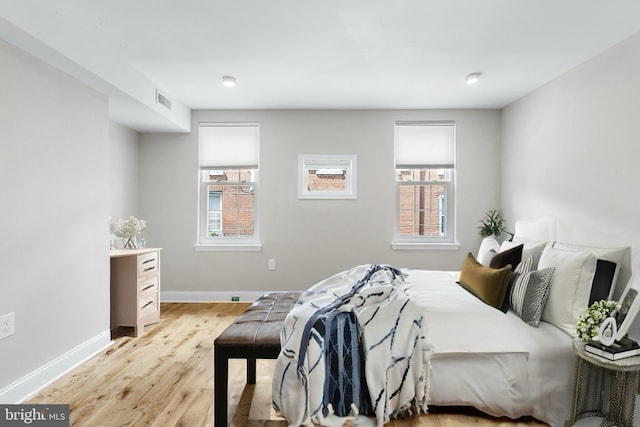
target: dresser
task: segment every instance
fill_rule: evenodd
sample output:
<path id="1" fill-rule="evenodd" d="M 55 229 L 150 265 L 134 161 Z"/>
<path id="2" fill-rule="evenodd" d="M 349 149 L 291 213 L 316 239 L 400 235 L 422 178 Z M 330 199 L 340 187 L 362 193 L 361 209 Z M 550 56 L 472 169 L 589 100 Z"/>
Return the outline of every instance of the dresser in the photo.
<path id="1" fill-rule="evenodd" d="M 160 290 L 160 254 L 161 248 L 145 248 L 143 249 L 115 249 L 110 251 L 111 325 L 112 330 L 119 326 L 133 327 L 135 337 L 144 332 L 144 326 L 159 322 L 160 314 L 159 294 Z"/>

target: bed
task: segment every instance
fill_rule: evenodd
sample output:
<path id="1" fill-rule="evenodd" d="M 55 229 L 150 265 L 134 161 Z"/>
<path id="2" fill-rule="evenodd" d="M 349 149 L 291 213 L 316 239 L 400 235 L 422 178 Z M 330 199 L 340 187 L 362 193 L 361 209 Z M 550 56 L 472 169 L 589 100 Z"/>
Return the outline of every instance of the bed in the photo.
<path id="1" fill-rule="evenodd" d="M 491 415 L 515 418 L 531 416 L 552 426 L 562 426 L 570 414 L 575 358 L 571 343 L 575 333 L 575 322 L 594 298 L 607 298 L 620 293 L 619 271 L 629 254 L 629 247 L 608 249 L 562 244 L 552 241 L 527 240 L 527 234 L 522 232 L 511 242 L 504 242 L 498 253 L 511 253 L 518 247 L 521 262 L 500 268 L 480 265 L 472 254 L 468 254 L 459 271 L 436 271 L 369 265 L 358 266 L 325 279 L 306 291 L 285 321 L 282 338 L 282 352 L 276 363 L 273 381 L 273 405 L 290 423 L 297 425 L 311 422 L 322 425 L 339 426 L 346 420 L 354 420 L 360 425 L 381 425 L 397 415 L 427 412 L 429 406 L 471 406 Z M 357 403 L 336 411 L 334 402 L 327 404 L 327 380 L 335 362 L 326 362 L 330 338 L 323 324 L 321 333 L 303 325 L 316 322 L 328 313 L 356 313 L 339 325 L 346 330 L 352 321 L 354 334 L 363 337 L 362 348 L 356 356 L 339 354 L 336 359 L 353 358 L 355 364 L 362 364 L 360 376 L 339 399 L 353 400 L 353 392 L 371 395 L 371 402 Z M 461 281 L 470 282 L 467 261 L 484 274 L 504 269 L 511 282 L 495 297 L 510 300 L 512 305 L 489 303 L 481 288 L 463 285 Z M 379 353 L 368 349 L 393 339 L 402 350 Z M 546 280 L 544 292 L 532 285 Z M 544 271 L 550 272 L 547 279 L 539 279 Z M 368 273 L 371 280 L 361 283 Z M 523 291 L 521 281 L 527 282 Z M 521 265 L 528 261 L 528 269 Z"/>
<path id="2" fill-rule="evenodd" d="M 571 347 L 571 337 L 558 328 L 546 322 L 541 322 L 538 328 L 534 328 L 525 323 L 512 312 L 503 313 L 484 303 L 458 285 L 454 286 L 460 272 L 439 272 L 415 270 L 407 270 L 406 290 L 412 300 L 425 311 L 428 327 L 429 340 L 435 348 L 431 357 L 430 404 L 445 406 L 472 406 L 490 415 L 511 417 L 532 416 L 553 426 L 561 426 L 568 417 L 571 406 L 571 390 L 575 361 L 575 357 Z M 429 283 L 429 292 L 425 292 L 424 283 Z"/>

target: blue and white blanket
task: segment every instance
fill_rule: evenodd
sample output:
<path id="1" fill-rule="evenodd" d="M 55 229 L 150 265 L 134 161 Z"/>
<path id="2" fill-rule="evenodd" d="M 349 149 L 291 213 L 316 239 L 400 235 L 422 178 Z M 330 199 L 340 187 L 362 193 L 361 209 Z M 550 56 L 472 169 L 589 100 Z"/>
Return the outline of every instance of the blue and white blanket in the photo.
<path id="1" fill-rule="evenodd" d="M 359 426 L 363 421 L 380 426 L 399 414 L 427 412 L 431 346 L 426 341 L 426 326 L 422 312 L 409 299 L 402 288 L 403 277 L 400 271 L 388 266 L 374 265 L 362 265 L 335 275 L 318 283 L 305 292 L 285 320 L 281 336 L 282 350 L 277 360 L 273 378 L 272 396 L 274 408 L 282 414 L 291 426 L 312 423 L 328 426 L 338 426 L 348 419 L 358 419 Z M 353 361 L 363 360 L 366 383 L 360 387 L 370 398 L 370 412 L 376 417 L 365 419 L 359 412 L 358 406 L 349 402 L 343 402 L 350 410 L 348 414 L 336 414 L 323 397 L 327 373 L 323 332 L 314 327 L 322 317 L 337 310 L 352 313 L 357 322 L 357 328 L 363 354 L 355 356 Z"/>

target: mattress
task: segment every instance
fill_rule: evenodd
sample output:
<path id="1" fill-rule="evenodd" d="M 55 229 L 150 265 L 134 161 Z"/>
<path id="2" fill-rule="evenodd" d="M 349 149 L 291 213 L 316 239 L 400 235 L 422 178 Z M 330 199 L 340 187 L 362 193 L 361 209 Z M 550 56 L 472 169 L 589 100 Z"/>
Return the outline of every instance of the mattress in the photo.
<path id="1" fill-rule="evenodd" d="M 406 278 L 404 287 L 411 300 L 423 309 L 428 326 L 427 340 L 432 346 L 429 400 L 431 404 L 442 406 L 472 406 L 490 415 L 512 417 L 532 416 L 552 426 L 562 426 L 570 414 L 575 357 L 571 344 L 572 338 L 560 329 L 543 321 L 538 328 L 530 327 L 512 312 L 505 313 L 485 304 L 456 283 L 459 273 L 455 271 L 434 271 L 405 269 Z"/>

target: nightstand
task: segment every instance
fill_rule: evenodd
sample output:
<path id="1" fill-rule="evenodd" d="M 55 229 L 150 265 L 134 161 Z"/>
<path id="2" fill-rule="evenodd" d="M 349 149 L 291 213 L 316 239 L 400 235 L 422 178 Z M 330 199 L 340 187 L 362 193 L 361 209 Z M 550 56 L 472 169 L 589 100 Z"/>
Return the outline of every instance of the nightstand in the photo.
<path id="1" fill-rule="evenodd" d="M 574 384 L 573 404 L 570 418 L 565 426 L 606 426 L 633 427 L 635 399 L 640 381 L 640 355 L 612 361 L 590 353 L 584 350 L 585 343 L 576 337 L 573 342 L 573 349 L 577 356 Z"/>

